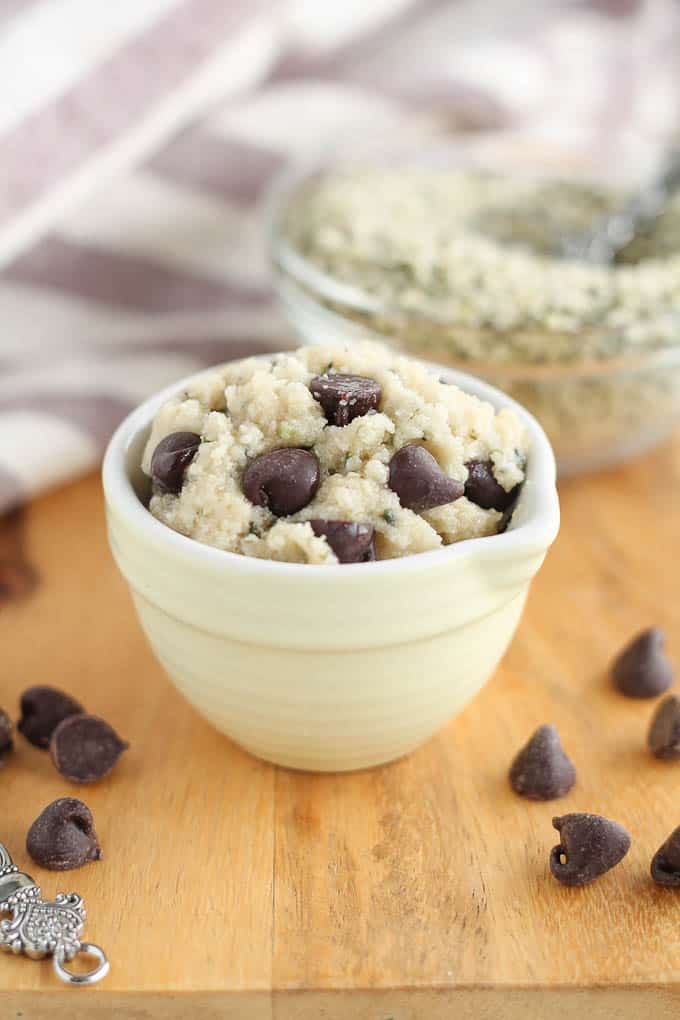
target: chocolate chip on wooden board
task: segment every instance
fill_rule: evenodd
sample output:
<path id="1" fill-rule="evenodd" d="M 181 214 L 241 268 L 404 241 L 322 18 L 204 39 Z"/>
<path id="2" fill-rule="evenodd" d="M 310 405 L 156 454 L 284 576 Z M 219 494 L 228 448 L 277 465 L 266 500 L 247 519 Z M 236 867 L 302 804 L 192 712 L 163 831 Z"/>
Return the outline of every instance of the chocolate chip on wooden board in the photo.
<path id="1" fill-rule="evenodd" d="M 564 797 L 572 788 L 576 779 L 575 767 L 562 748 L 558 731 L 554 725 L 543 725 L 537 729 L 528 742 L 518 753 L 512 763 L 509 776 L 511 785 L 515 792 L 528 799 L 546 801 Z"/>
<path id="2" fill-rule="evenodd" d="M 21 694 L 20 707 L 21 715 L 17 725 L 18 730 L 31 744 L 42 749 L 47 749 L 53 732 L 62 720 L 73 715 L 83 713 L 83 708 L 74 698 L 60 690 L 49 686 L 39 685 L 29 688 Z"/>
<path id="3" fill-rule="evenodd" d="M 13 749 L 13 744 L 12 733 L 13 729 L 11 720 L 5 711 L 0 708 L 0 767 L 3 765 L 6 757 Z"/>
<path id="4" fill-rule="evenodd" d="M 122 752 L 128 748 L 129 744 L 120 738 L 110 725 L 100 718 L 86 714 L 72 716 L 62 721 L 54 732 L 50 744 L 50 753 L 55 767 L 65 778 L 75 783 L 92 783 L 104 778 L 112 771 Z"/>
<path id="5" fill-rule="evenodd" d="M 665 635 L 660 628 L 650 628 L 637 636 L 626 646 L 616 659 L 612 667 L 612 675 L 615 686 L 625 696 L 633 698 L 651 698 L 659 696 L 672 685 L 674 678 L 673 666 L 664 651 Z"/>
<path id="6" fill-rule="evenodd" d="M 95 830 L 93 817 L 88 807 L 82 801 L 69 797 L 59 799 L 48 805 L 30 827 L 26 844 L 29 855 L 36 864 L 47 869 L 60 871 L 78 868 L 89 862 L 101 859 L 102 852 Z"/>
<path id="7" fill-rule="evenodd" d="M 0 561 L 0 605 L 4 602 L 19 601 L 31 594 L 38 584 L 38 573 L 32 565 L 22 561 Z"/>
<path id="8" fill-rule="evenodd" d="M 25 512 L 20 506 L 3 514 L 0 519 L 0 606 L 5 602 L 20 601 L 30 595 L 39 583 L 39 574 L 33 564 L 29 562 L 25 539 Z"/>
<path id="9" fill-rule="evenodd" d="M 341 564 L 366 562 L 375 560 L 374 529 L 371 524 L 329 520 L 313 519 L 309 522 L 315 534 L 319 537 L 324 537 L 335 554 Z"/>
<path id="10" fill-rule="evenodd" d="M 625 856 L 630 848 L 631 842 L 629 834 L 620 824 L 598 815 L 585 813 L 574 813 L 553 819 L 553 826 L 560 833 L 561 843 L 552 849 L 550 856 L 550 869 L 554 877 L 561 883 L 568 886 L 583 886 L 599 878 L 618 864 Z"/>
<path id="11" fill-rule="evenodd" d="M 466 463 L 468 474 L 464 492 L 467 499 L 484 509 L 493 509 L 503 513 L 509 508 L 516 498 L 520 486 L 518 486 L 509 491 L 505 490 L 496 479 L 493 473 L 493 464 L 489 461 L 472 460 Z"/>
<path id="12" fill-rule="evenodd" d="M 252 461 L 244 471 L 242 479 L 242 488 L 245 495 L 253 505 L 266 507 L 277 517 L 287 516 L 295 513 L 307 506 L 314 496 L 319 486 L 320 472 L 318 460 L 313 453 L 299 448 L 285 448 L 264 453 Z"/>
<path id="13" fill-rule="evenodd" d="M 192 432 L 183 431 L 170 434 L 164 437 L 155 448 L 151 461 L 151 478 L 159 490 L 164 493 L 177 494 L 181 491 L 187 469 L 193 460 L 201 443 L 200 436 Z"/>
<path id="14" fill-rule="evenodd" d="M 669 887 L 680 887 L 680 827 L 677 827 L 653 857 L 651 864 L 651 874 L 654 881 L 661 885 Z"/>
<path id="15" fill-rule="evenodd" d="M 317 376 L 310 381 L 310 390 L 315 399 L 320 403 L 329 424 L 341 427 L 377 408 L 381 398 L 381 388 L 377 381 L 368 377 L 348 374 L 336 373 Z"/>
<path id="16" fill-rule="evenodd" d="M 662 760 L 675 760 L 680 759 L 680 697 L 673 695 L 668 695 L 659 705 L 655 712 L 650 725 L 647 741 L 648 747 L 654 756 Z"/>
<path id="17" fill-rule="evenodd" d="M 402 506 L 418 513 L 452 502 L 464 495 L 464 487 L 463 483 L 450 477 L 443 472 L 433 455 L 425 448 L 416 444 L 410 444 L 403 447 L 394 454 L 390 462 L 388 483 L 389 487 L 398 497 Z"/>

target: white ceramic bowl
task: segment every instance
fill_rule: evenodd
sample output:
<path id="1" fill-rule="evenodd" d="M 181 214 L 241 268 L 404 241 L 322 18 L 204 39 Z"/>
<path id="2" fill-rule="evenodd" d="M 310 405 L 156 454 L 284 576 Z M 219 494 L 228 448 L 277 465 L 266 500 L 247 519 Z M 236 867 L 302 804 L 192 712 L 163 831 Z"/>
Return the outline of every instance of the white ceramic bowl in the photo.
<path id="1" fill-rule="evenodd" d="M 180 691 L 211 723 L 253 754 L 282 766 L 315 771 L 344 771 L 379 765 L 404 755 L 429 738 L 468 702 L 492 674 L 517 628 L 530 583 L 560 527 L 554 458 L 548 441 L 535 419 L 503 394 L 471 376 L 441 368 L 441 375 L 498 407 L 511 406 L 525 420 L 532 439 L 527 474 L 510 528 L 502 535 L 467 541 L 432 552 L 368 564 L 320 566 L 264 561 L 216 550 L 176 533 L 152 517 L 141 501 L 149 486 L 138 468 L 151 421 L 162 402 L 187 387 L 186 379 L 149 400 L 125 419 L 109 444 L 103 472 L 111 549 L 127 582 L 152 649 Z"/>

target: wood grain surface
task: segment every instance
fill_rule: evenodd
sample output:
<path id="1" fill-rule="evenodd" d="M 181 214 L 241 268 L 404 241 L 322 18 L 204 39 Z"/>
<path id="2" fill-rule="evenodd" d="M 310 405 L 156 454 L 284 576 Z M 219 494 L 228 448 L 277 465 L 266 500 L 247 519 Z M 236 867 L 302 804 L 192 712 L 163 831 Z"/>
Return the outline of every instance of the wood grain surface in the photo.
<path id="1" fill-rule="evenodd" d="M 0 562 L 31 581 L 0 603 L 0 704 L 16 716 L 18 696 L 31 683 L 60 685 L 113 724 L 133 745 L 111 778 L 94 787 L 74 788 L 57 776 L 47 756 L 19 739 L 0 776 L 2 807 L 0 837 L 47 893 L 76 890 L 84 896 L 89 915 L 86 936 L 107 948 L 113 967 L 106 981 L 93 990 L 62 989 L 47 963 L 0 957 L 0 1018 L 83 1020 L 105 1015 L 124 1020 L 274 1020 L 451 1020 L 538 1020 L 547 1017 L 631 1020 L 644 1014 L 660 1020 L 680 1015 L 680 893 L 658 888 L 649 879 L 650 856 L 680 819 L 680 764 L 658 763 L 645 752 L 645 732 L 655 704 L 630 702 L 611 691 L 606 672 L 611 656 L 634 631 L 653 623 L 667 628 L 670 649 L 680 663 L 680 589 L 676 559 L 680 535 L 680 440 L 646 459 L 613 473 L 562 484 L 563 531 L 533 589 L 522 627 L 502 666 L 478 699 L 427 746 L 390 768 L 344 776 L 315 776 L 276 770 L 249 757 L 203 722 L 168 683 L 145 644 L 124 586 L 107 551 L 99 481 L 93 477 L 49 496 L 0 529 Z M 563 889 L 548 874 L 548 853 L 555 840 L 551 817 L 572 810 L 598 811 L 623 823 L 633 835 L 633 848 L 619 868 L 586 889 Z M 64 794 L 81 795 L 93 810 L 106 859 L 76 872 L 56 876 L 31 866 L 24 848 L 27 827 L 47 802 Z M 578 785 L 563 802 L 530 804 L 510 793 L 506 777 L 509 759 L 538 724 L 555 721 L 578 768 Z"/>

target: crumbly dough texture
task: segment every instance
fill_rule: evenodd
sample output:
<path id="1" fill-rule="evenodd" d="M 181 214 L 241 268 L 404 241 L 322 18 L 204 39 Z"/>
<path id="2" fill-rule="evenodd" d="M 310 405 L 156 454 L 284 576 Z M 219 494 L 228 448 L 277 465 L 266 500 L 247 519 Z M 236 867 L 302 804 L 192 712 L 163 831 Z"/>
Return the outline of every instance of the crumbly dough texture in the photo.
<path id="1" fill-rule="evenodd" d="M 561 475 L 598 469 L 640 453 L 657 444 L 680 418 L 680 372 L 677 359 L 664 353 L 677 350 L 680 315 L 680 188 L 654 223 L 625 248 L 613 266 L 563 258 L 564 237 L 582 235 L 596 220 L 624 204 L 631 194 L 594 181 L 416 166 L 395 168 L 357 165 L 315 176 L 294 194 L 280 224 L 288 245 L 324 273 L 371 296 L 364 309 L 332 300 L 320 291 L 314 297 L 337 319 L 352 319 L 354 327 L 387 336 L 414 356 L 478 372 L 529 409 L 543 425 L 554 447 Z"/>
<path id="2" fill-rule="evenodd" d="M 172 529 L 206 544 L 253 557 L 316 564 L 338 563 L 325 538 L 315 536 L 309 521 L 316 518 L 373 524 L 377 559 L 403 556 L 498 532 L 502 513 L 483 509 L 464 498 L 419 514 L 402 507 L 396 494 L 387 486 L 389 463 L 396 450 L 413 442 L 426 447 L 447 474 L 463 482 L 467 479 L 466 461 L 491 461 L 495 477 L 507 492 L 523 481 L 528 439 L 523 425 L 508 408 L 497 413 L 491 405 L 446 383 L 420 364 L 370 342 L 342 347 L 310 347 L 268 360 L 250 359 L 230 364 L 201 376 L 180 396 L 167 402 L 156 415 L 144 455 L 142 469 L 150 476 L 152 455 L 159 441 L 172 432 L 195 431 L 202 441 L 178 495 L 154 492 L 149 507 L 152 514 Z M 314 499 L 297 514 L 279 520 L 266 509 L 254 506 L 244 495 L 239 481 L 245 468 L 256 456 L 282 447 L 305 447 L 317 455 L 322 478 Z M 372 377 L 382 386 L 381 406 L 341 428 L 327 423 L 323 410 L 308 388 L 313 377 L 328 371 Z"/>
<path id="3" fill-rule="evenodd" d="M 580 234 L 628 198 L 628 194 L 567 180 L 546 180 L 529 176 L 400 168 L 396 170 L 365 169 L 321 176 L 295 196 L 283 226 L 290 244 L 325 273 L 372 296 L 388 308 L 401 308 L 405 325 L 396 327 L 412 350 L 431 348 L 431 322 L 437 323 L 437 343 L 455 360 L 524 364 L 567 364 L 592 358 L 602 360 L 676 345 L 680 294 L 680 195 L 676 195 L 644 241 L 638 238 L 623 255 L 630 261 L 610 266 L 562 258 L 561 249 L 565 236 Z"/>

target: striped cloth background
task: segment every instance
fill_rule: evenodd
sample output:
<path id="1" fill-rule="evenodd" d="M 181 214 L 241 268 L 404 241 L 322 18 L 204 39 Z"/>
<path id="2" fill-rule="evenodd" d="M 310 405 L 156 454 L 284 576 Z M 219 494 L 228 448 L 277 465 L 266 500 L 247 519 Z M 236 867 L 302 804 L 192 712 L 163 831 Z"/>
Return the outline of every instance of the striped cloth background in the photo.
<path id="1" fill-rule="evenodd" d="M 589 147 L 615 162 L 628 159 L 641 136 L 661 144 L 677 127 L 680 89 L 680 4 L 675 0 L 353 0 L 120 0 L 105 4 L 84 0 L 0 0 L 0 413 L 0 511 L 94 466 L 112 429 L 133 404 L 180 375 L 229 357 L 281 347 L 292 342 L 272 303 L 262 239 L 263 194 L 279 169 L 309 151 L 383 131 L 402 136 L 410 131 L 501 131 L 519 143 L 530 136 L 562 148 Z"/>

